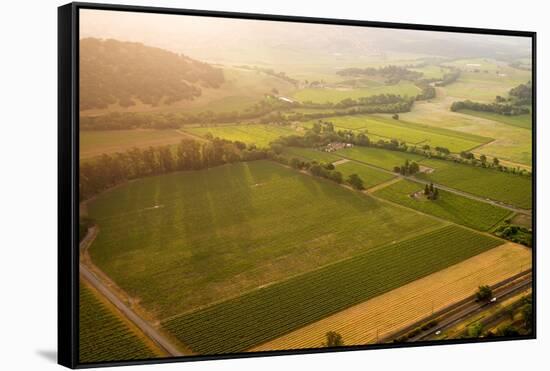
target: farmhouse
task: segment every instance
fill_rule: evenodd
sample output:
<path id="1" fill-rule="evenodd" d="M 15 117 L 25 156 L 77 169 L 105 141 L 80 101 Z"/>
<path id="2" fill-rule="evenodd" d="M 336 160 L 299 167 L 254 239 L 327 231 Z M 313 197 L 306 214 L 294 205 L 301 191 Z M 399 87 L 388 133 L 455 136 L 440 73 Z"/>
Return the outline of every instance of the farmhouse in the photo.
<path id="1" fill-rule="evenodd" d="M 325 152 L 334 152 L 341 149 L 354 147 L 352 146 L 354 145 L 350 143 L 338 142 L 332 142 L 328 144 L 327 145 L 324 149 Z"/>

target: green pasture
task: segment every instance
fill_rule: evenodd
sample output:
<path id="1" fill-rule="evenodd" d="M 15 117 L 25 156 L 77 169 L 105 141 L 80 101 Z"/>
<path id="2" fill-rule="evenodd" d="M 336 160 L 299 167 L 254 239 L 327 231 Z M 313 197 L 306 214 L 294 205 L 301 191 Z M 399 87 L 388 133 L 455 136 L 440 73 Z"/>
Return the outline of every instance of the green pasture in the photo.
<path id="1" fill-rule="evenodd" d="M 400 166 L 404 164 L 406 160 L 413 161 L 418 161 L 424 158 L 423 156 L 407 152 L 393 151 L 371 147 L 366 147 L 354 146 L 356 147 L 343 149 L 336 152 L 335 153 L 340 156 L 369 164 L 387 170 L 392 170 L 396 166 Z"/>
<path id="2" fill-rule="evenodd" d="M 216 137 L 234 141 L 240 141 L 249 144 L 254 144 L 259 147 L 268 147 L 269 143 L 283 136 L 296 135 L 301 133 L 289 127 L 272 125 L 250 124 L 248 125 L 224 125 L 204 127 L 187 127 L 183 129 L 185 132 L 202 137 L 209 133 Z"/>
<path id="3" fill-rule="evenodd" d="M 416 175 L 417 177 L 437 183 L 479 196 L 517 206 L 524 209 L 531 209 L 532 205 L 532 178 L 530 177 L 504 173 L 496 170 L 455 163 L 454 162 L 432 159 L 428 159 L 421 162 L 423 166 L 434 168 L 436 170 L 429 174 L 425 173 Z"/>
<path id="4" fill-rule="evenodd" d="M 337 103 L 347 98 L 358 99 L 356 98 L 365 97 L 382 94 L 393 94 L 412 97 L 417 95 L 421 91 L 412 83 L 403 81 L 394 85 L 384 85 L 372 87 L 355 89 L 351 88 L 305 88 L 294 92 L 292 96 L 299 101 L 304 102 L 310 101 L 314 103 L 326 103 L 328 102 Z"/>
<path id="5" fill-rule="evenodd" d="M 439 189 L 439 196 L 437 200 L 429 200 L 423 195 L 424 185 L 414 182 L 406 180 L 402 180 L 375 192 L 375 195 L 382 198 L 422 212 L 482 231 L 487 231 L 512 213 L 511 211 L 486 203 L 474 200 L 445 191 Z M 421 193 L 414 196 L 417 192 Z"/>

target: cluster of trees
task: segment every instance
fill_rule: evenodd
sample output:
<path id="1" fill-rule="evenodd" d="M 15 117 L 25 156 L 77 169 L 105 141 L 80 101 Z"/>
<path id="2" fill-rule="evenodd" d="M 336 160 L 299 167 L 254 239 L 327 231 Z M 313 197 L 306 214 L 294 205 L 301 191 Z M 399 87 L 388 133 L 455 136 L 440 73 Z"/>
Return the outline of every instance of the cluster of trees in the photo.
<path id="1" fill-rule="evenodd" d="M 478 287 L 478 291 L 476 293 L 476 301 L 481 302 L 487 302 L 491 300 L 493 296 L 492 290 L 489 286 L 485 285 L 482 285 Z"/>
<path id="2" fill-rule="evenodd" d="M 111 104 L 117 103 L 124 107 L 135 105 L 137 100 L 150 105 L 169 104 L 182 100 L 191 100 L 201 95 L 201 90 L 199 85 L 214 88 L 219 87 L 224 81 L 223 71 L 208 64 L 194 60 L 186 56 L 134 42 L 124 42 L 111 39 L 104 40 L 93 38 L 80 39 L 80 109 L 106 108 Z"/>
<path id="3" fill-rule="evenodd" d="M 439 197 L 439 190 L 433 184 L 433 183 L 428 184 L 425 185 L 424 194 L 428 200 L 437 200 Z"/>
<path id="4" fill-rule="evenodd" d="M 330 331 L 326 333 L 326 342 L 322 344 L 325 347 L 330 347 L 343 346 L 344 344 L 341 334 L 338 333 L 333 331 Z"/>
<path id="5" fill-rule="evenodd" d="M 410 161 L 407 159 L 403 165 L 394 167 L 394 172 L 407 176 L 416 174 L 420 169 L 418 164 L 414 161 Z"/>
<path id="6" fill-rule="evenodd" d="M 280 155 L 280 151 L 278 149 L 277 144 L 272 145 L 273 152 L 272 159 L 285 165 L 288 165 L 295 169 L 308 171 L 311 175 L 331 180 L 339 184 L 346 183 L 353 187 L 354 189 L 363 190 L 364 186 L 363 180 L 356 174 L 352 174 L 345 180 L 341 172 L 337 171 L 332 163 L 319 163 L 316 161 L 307 162 L 299 158 L 293 157 L 289 159 Z"/>
<path id="7" fill-rule="evenodd" d="M 515 115 L 526 114 L 530 112 L 529 108 L 514 105 L 494 102 L 492 103 L 483 103 L 467 100 L 463 101 L 459 101 L 453 102 L 450 109 L 454 112 L 466 109 L 477 111 L 497 113 L 498 114 L 511 116 Z"/>
<path id="8" fill-rule="evenodd" d="M 427 100 L 432 99 L 436 97 L 436 90 L 431 84 L 430 80 L 419 80 L 415 82 L 416 86 L 421 89 L 421 91 L 416 97 L 416 101 L 423 100 Z"/>
<path id="9" fill-rule="evenodd" d="M 441 87 L 446 86 L 452 83 L 453 83 L 460 77 L 461 73 L 460 69 L 449 67 L 452 70 L 449 72 L 444 74 L 443 78 L 439 81 L 435 83 L 435 86 Z"/>
<path id="10" fill-rule="evenodd" d="M 507 220 L 504 225 L 499 226 L 494 233 L 498 236 L 506 239 L 516 243 L 522 244 L 529 247 L 532 247 L 533 237 L 532 233 L 532 229 L 527 228 L 522 226 L 510 224 Z"/>
<path id="11" fill-rule="evenodd" d="M 360 76 L 364 75 L 371 76 L 380 76 L 386 78 L 386 84 L 395 84 L 402 80 L 408 80 L 413 81 L 419 79 L 424 75 L 420 72 L 414 71 L 402 66 L 390 65 L 386 66 L 377 68 L 370 67 L 366 68 L 349 68 L 343 69 L 337 72 L 338 75 L 345 76 Z"/>
<path id="12" fill-rule="evenodd" d="M 85 162 L 80 165 L 79 192 L 81 201 L 90 198 L 106 189 L 125 182 L 131 179 L 183 170 L 193 170 L 206 168 L 239 161 L 251 161 L 269 157 L 268 151 L 258 149 L 238 141 L 233 142 L 226 140 L 215 138 L 207 142 L 201 142 L 190 139 L 183 139 L 177 146 L 175 151 L 169 146 L 150 147 L 142 149 L 134 148 L 128 151 L 110 155 L 106 153 L 90 162 Z"/>
<path id="13" fill-rule="evenodd" d="M 509 92 L 510 97 L 515 105 L 532 105 L 532 84 L 530 80 L 527 84 L 521 84 L 516 87 L 512 88 Z"/>
<path id="14" fill-rule="evenodd" d="M 347 108 L 357 106 L 368 106 L 387 105 L 405 102 L 411 102 L 411 99 L 394 94 L 381 94 L 365 97 L 361 97 L 357 99 L 347 98 L 337 103 L 333 104 L 328 103 L 319 105 L 320 104 L 313 104 L 309 103 L 303 105 L 309 108 Z"/>
<path id="15" fill-rule="evenodd" d="M 532 105 L 532 85 L 530 80 L 528 83 L 519 85 L 513 88 L 509 92 L 509 98 L 505 98 L 501 96 L 496 96 L 495 102 L 487 103 L 474 102 L 469 100 L 453 102 L 451 106 L 451 111 L 459 111 L 464 109 L 468 109 L 476 111 L 489 112 L 510 116 L 530 113 L 530 109 L 526 107 Z"/>

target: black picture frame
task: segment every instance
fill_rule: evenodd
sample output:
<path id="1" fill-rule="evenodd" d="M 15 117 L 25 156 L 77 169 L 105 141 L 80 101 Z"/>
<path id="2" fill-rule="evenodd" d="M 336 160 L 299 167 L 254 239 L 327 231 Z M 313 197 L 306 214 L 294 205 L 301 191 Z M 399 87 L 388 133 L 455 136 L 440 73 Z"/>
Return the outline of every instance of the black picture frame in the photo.
<path id="1" fill-rule="evenodd" d="M 79 142 L 79 10 L 84 9 L 147 13 L 155 13 L 212 17 L 336 25 L 345 25 L 408 30 L 419 30 L 461 33 L 526 37 L 531 39 L 532 51 L 532 87 L 533 91 L 532 128 L 532 184 L 533 202 L 532 209 L 533 231 L 532 263 L 533 281 L 532 286 L 534 319 L 532 336 L 522 336 L 520 340 L 536 339 L 537 269 L 536 259 L 537 253 L 537 221 L 536 200 L 537 164 L 536 147 L 537 97 L 536 32 L 398 23 L 275 15 L 135 6 L 75 2 L 58 7 L 58 363 L 69 368 L 80 368 L 195 361 L 267 356 L 287 355 L 424 346 L 507 341 L 517 339 L 508 337 L 461 339 L 438 341 L 423 341 L 411 343 L 378 344 L 322 348 L 211 355 L 176 357 L 124 361 L 89 363 L 83 364 L 78 361 L 79 341 L 79 252 L 78 223 L 79 207 L 78 200 Z"/>

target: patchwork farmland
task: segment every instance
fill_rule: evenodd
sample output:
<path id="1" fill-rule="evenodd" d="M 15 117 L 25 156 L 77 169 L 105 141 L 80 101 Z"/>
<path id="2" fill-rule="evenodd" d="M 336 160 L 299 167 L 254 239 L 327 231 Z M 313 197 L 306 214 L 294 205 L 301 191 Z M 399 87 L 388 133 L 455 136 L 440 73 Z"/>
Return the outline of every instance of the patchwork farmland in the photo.
<path id="1" fill-rule="evenodd" d="M 79 188 L 82 238 L 87 242 L 81 261 L 106 289 L 98 292 L 83 281 L 80 290 L 81 362 L 146 359 L 165 356 L 156 343 L 172 354 L 196 355 L 370 344 L 421 321 L 476 293 L 480 286 L 498 284 L 531 267 L 533 236 L 532 101 L 530 61 L 525 48 L 505 49 L 506 43 L 493 44 L 485 51 L 507 49 L 492 56 L 447 56 L 442 48 L 427 45 L 421 53 L 399 48 L 416 45 L 405 33 L 398 49 L 385 50 L 386 41 L 373 53 L 357 34 L 341 39 L 302 31 L 311 41 L 295 43 L 286 30 L 244 48 L 213 47 L 203 61 L 186 55 L 200 56 L 205 45 L 187 46 L 206 39 L 189 28 L 187 38 L 173 50 L 99 37 L 82 40 L 83 75 L 81 98 Z M 115 296 L 128 308 L 119 312 L 110 301 Z M 227 28 L 227 35 L 241 43 L 237 29 Z M 340 342 L 331 342 L 328 333 L 340 335 Z M 169 37 L 155 45 L 171 45 Z M 153 330 L 148 336 L 139 323 Z M 258 38 L 266 29 L 248 37 Z M 101 78 L 97 85 L 89 76 Z"/>
<path id="2" fill-rule="evenodd" d="M 243 295 L 192 313 L 176 316 L 164 322 L 163 326 L 198 353 L 209 354 L 239 352 L 321 319 L 332 314 L 466 259 L 501 244 L 500 240 L 453 226 L 447 226 L 404 241 L 383 246 L 352 258 Z"/>
<path id="3" fill-rule="evenodd" d="M 142 305 L 162 319 L 230 297 L 368 250 L 396 240 L 395 229 L 399 228 L 403 236 L 418 234 L 442 224 L 442 222 L 379 201 L 356 192 L 352 192 L 329 181 L 321 181 L 268 161 L 255 161 L 142 179 L 100 195 L 89 207 L 89 213 L 101 230 L 89 252 L 94 262 L 132 296 L 139 297 Z M 160 298 L 158 292 L 173 292 Z"/>
<path id="4" fill-rule="evenodd" d="M 458 152 L 471 149 L 490 142 L 494 139 L 485 137 L 422 125 L 414 123 L 374 116 L 362 116 L 342 116 L 328 119 L 338 128 L 365 131 L 368 135 L 372 135 L 377 138 L 392 139 L 397 139 L 401 141 L 419 146 L 428 145 L 432 147 L 445 147 L 454 152 Z"/>
<path id="5" fill-rule="evenodd" d="M 529 249 L 509 243 L 490 250 L 388 292 L 356 305 L 255 347 L 250 350 L 255 351 L 309 348 L 322 347 L 327 332 L 335 331 L 343 336 L 346 345 L 358 345 L 372 343 L 390 335 L 403 327 L 427 317 L 432 313 L 446 308 L 451 303 L 457 302 L 475 293 L 480 284 L 493 285 L 521 271 L 530 267 L 532 257 Z"/>

